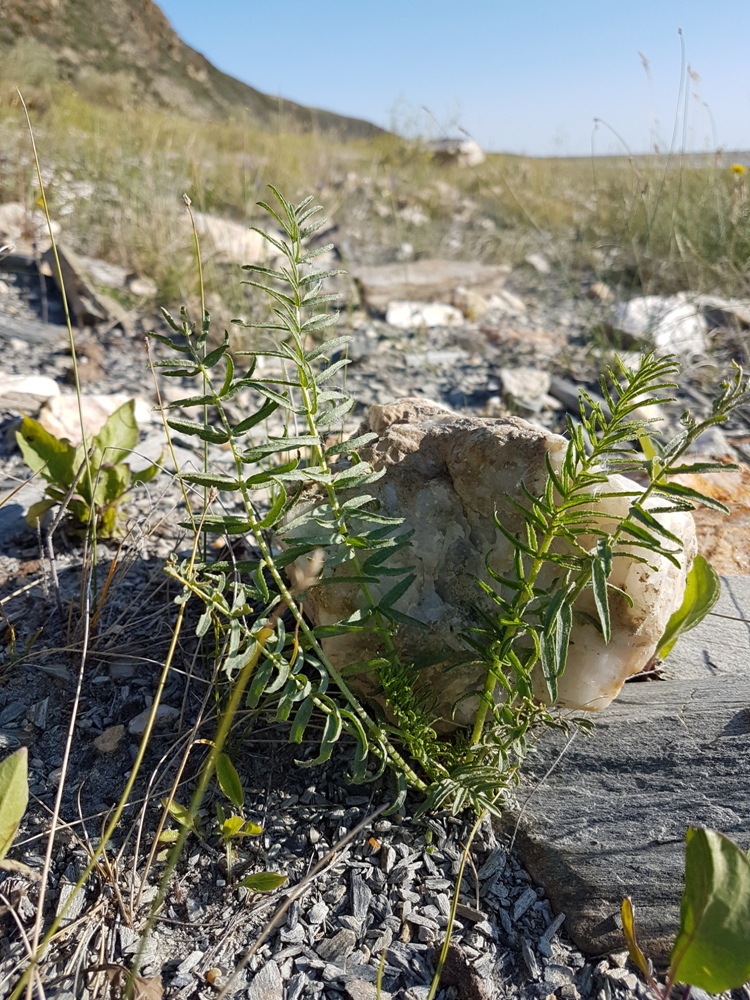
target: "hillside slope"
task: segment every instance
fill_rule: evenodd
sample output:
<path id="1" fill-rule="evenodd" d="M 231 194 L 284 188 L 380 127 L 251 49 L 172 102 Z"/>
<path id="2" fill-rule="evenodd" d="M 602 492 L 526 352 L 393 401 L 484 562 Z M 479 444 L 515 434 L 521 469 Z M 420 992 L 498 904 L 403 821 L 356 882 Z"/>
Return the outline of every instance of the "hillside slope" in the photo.
<path id="1" fill-rule="evenodd" d="M 119 91 L 126 90 L 132 100 L 174 109 L 189 116 L 215 118 L 250 118 L 255 125 L 278 127 L 280 115 L 284 129 L 321 130 L 347 138 L 366 138 L 383 131 L 368 122 L 302 106 L 266 95 L 224 73 L 179 38 L 158 6 L 151 0 L 0 0 L 0 61 L 18 42 L 28 38 L 48 49 L 59 77 L 75 84 L 83 74 L 99 73 L 104 81 L 117 80 Z"/>

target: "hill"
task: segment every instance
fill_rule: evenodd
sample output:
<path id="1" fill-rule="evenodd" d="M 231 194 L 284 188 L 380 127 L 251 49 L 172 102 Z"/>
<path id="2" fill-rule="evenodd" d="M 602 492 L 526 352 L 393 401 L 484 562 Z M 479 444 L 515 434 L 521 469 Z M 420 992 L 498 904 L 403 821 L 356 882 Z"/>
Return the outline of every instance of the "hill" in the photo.
<path id="1" fill-rule="evenodd" d="M 55 77 L 99 91 L 100 96 L 117 104 L 145 104 L 175 110 L 190 117 L 250 120 L 254 125 L 278 127 L 280 115 L 286 130 L 333 132 L 343 138 L 368 138 L 383 131 L 370 123 L 301 105 L 264 94 L 224 73 L 179 38 L 158 6 L 150 0 L 0 0 L 0 61 L 6 61 L 12 53 L 35 48 L 37 63 L 40 56 L 51 60 L 47 67 Z"/>

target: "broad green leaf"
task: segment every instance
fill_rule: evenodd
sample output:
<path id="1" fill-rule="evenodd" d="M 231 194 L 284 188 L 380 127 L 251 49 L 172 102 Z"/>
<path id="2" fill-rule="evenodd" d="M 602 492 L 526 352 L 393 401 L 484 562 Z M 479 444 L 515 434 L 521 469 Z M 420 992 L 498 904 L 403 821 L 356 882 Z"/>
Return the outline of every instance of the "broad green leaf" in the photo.
<path id="1" fill-rule="evenodd" d="M 265 871 L 248 876 L 238 884 L 252 891 L 261 893 L 270 892 L 282 886 L 287 880 L 287 876 L 281 874 Z"/>
<path id="2" fill-rule="evenodd" d="M 706 617 L 718 600 L 721 590 L 721 582 L 719 577 L 705 558 L 701 555 L 697 555 L 687 576 L 686 586 L 681 606 L 673 613 L 660 640 L 656 650 L 656 655 L 665 658 L 670 654 L 680 635 L 695 627 Z"/>
<path id="3" fill-rule="evenodd" d="M 69 487 L 77 470 L 74 465 L 76 450 L 66 439 L 58 439 L 48 432 L 36 421 L 28 417 L 23 417 L 20 428 L 16 433 L 16 439 L 25 462 L 33 472 L 41 474 L 47 481 L 63 487 Z"/>
<path id="4" fill-rule="evenodd" d="M 139 433 L 134 414 L 134 400 L 129 400 L 111 414 L 97 435 L 93 439 L 93 445 L 101 451 L 104 462 L 115 465 L 121 462 L 130 455 L 137 444 Z"/>
<path id="5" fill-rule="evenodd" d="M 186 828 L 192 832 L 197 832 L 197 826 L 195 818 L 187 808 L 174 800 L 163 799 L 162 804 L 167 810 L 170 816 L 181 826 Z"/>
<path id="6" fill-rule="evenodd" d="M 633 962 L 639 969 L 646 978 L 650 975 L 648 963 L 636 940 L 634 917 L 634 912 L 631 899 L 628 896 L 622 899 L 621 910 L 621 915 L 623 927 L 623 933 L 626 939 L 627 944 L 630 957 Z"/>
<path id="7" fill-rule="evenodd" d="M 28 804 L 28 773 L 27 764 L 28 752 L 26 747 L 22 747 L 0 763 L 0 860 L 5 857 L 11 846 Z"/>
<path id="8" fill-rule="evenodd" d="M 672 952 L 671 965 L 675 981 L 697 987 L 713 994 L 740 987 L 750 979 L 750 863 L 740 848 L 724 835 L 709 829 L 689 827 L 686 836 L 685 886 L 681 906 L 680 930 Z"/>
<path id="9" fill-rule="evenodd" d="M 57 505 L 58 501 L 54 499 L 45 499 L 35 503 L 30 506 L 26 515 L 26 522 L 30 527 L 35 528 L 38 521 L 42 520 L 44 516 L 49 510 Z"/>
<path id="10" fill-rule="evenodd" d="M 137 471 L 133 473 L 133 482 L 134 486 L 146 484 L 152 481 L 162 470 L 162 463 L 165 455 L 163 451 L 159 458 L 158 462 Z"/>
<path id="11" fill-rule="evenodd" d="M 243 817 L 234 815 L 228 817 L 222 822 L 221 829 L 221 835 L 224 840 L 230 840 L 239 835 L 245 822 Z"/>
<path id="12" fill-rule="evenodd" d="M 217 780 L 222 791 L 237 809 L 241 809 L 244 803 L 244 793 L 241 781 L 235 768 L 227 754 L 222 752 L 217 756 L 216 765 Z"/>

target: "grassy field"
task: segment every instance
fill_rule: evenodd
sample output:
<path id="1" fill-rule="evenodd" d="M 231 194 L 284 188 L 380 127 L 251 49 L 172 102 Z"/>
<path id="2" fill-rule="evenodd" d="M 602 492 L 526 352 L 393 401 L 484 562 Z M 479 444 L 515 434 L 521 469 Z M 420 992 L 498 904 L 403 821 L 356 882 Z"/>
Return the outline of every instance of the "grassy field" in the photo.
<path id="1" fill-rule="evenodd" d="M 113 77 L 108 88 L 73 89 L 46 78 L 41 66 L 26 87 L 38 144 L 45 168 L 50 206 L 78 250 L 153 277 L 158 282 L 160 302 L 176 304 L 193 291 L 194 273 L 180 196 L 186 191 L 195 208 L 253 226 L 260 218 L 255 204 L 270 181 L 296 198 L 315 191 L 340 227 L 351 255 L 361 262 L 392 260 L 407 243 L 406 254 L 516 263 L 532 250 L 543 251 L 571 282 L 571 288 L 600 278 L 621 294 L 713 291 L 738 296 L 750 294 L 750 204 L 747 195 L 749 177 L 720 154 L 701 160 L 664 154 L 638 158 L 536 159 L 493 154 L 477 169 L 436 165 L 425 146 L 390 135 L 344 143 L 320 134 L 306 134 L 262 131 L 248 122 L 202 122 L 160 111 L 129 108 Z M 28 137 L 6 67 L 0 91 L 0 200 L 36 201 Z M 208 272 L 208 291 L 222 287 L 222 274 Z"/>

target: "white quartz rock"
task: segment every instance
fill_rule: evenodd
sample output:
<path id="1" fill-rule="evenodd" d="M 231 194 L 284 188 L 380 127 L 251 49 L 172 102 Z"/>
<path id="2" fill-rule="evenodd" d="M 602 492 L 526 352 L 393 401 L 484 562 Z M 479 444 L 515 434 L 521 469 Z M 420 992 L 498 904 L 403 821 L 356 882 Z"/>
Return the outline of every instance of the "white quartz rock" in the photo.
<path id="1" fill-rule="evenodd" d="M 363 431 L 374 431 L 379 437 L 360 454 L 386 475 L 364 489 L 379 500 L 381 513 L 405 518 L 401 530 L 413 532 L 411 547 L 401 549 L 388 564 L 410 567 L 416 578 L 395 607 L 424 624 L 424 628 L 401 626 L 394 641 L 403 661 L 419 666 L 419 685 L 442 730 L 473 723 L 486 671 L 482 663 L 472 660 L 461 634 L 479 622 L 477 607 L 492 615 L 498 608 L 478 588 L 476 577 L 489 581 L 484 559 L 490 551 L 493 570 L 506 576 L 512 573 L 513 547 L 492 523 L 495 510 L 511 532 L 521 531 L 522 518 L 505 499 L 507 493 L 522 501 L 521 480 L 534 494 L 542 493 L 546 481 L 545 456 L 559 469 L 567 448 L 564 439 L 517 418 L 486 419 L 456 415 L 426 400 L 409 399 L 370 408 Z M 633 609 L 615 592 L 611 598 L 613 640 L 606 648 L 596 628 L 582 615 L 575 615 L 567 670 L 560 680 L 560 706 L 595 710 L 609 704 L 626 678 L 648 663 L 670 615 L 681 600 L 686 572 L 656 556 L 655 571 L 626 557 L 616 558 L 611 581 L 632 596 Z M 363 604 L 356 584 L 336 583 L 307 589 L 305 610 L 316 624 L 330 624 L 345 618 Z M 345 668 L 383 653 L 376 635 L 354 632 L 324 640 L 325 651 L 337 668 Z M 670 515 L 669 529 L 686 540 L 685 566 L 695 551 L 694 526 L 690 514 Z M 377 696 L 378 679 L 364 672 L 351 676 L 351 686 L 365 696 Z M 621 514 L 628 510 L 628 498 L 592 500 L 605 523 L 607 512 Z M 289 570 L 299 579 L 312 576 L 306 556 Z M 636 489 L 626 479 L 612 476 L 605 489 Z M 591 593 L 583 593 L 579 609 L 596 616 Z M 393 583 L 391 576 L 371 588 L 378 600 Z M 540 674 L 535 691 L 543 701 L 545 692 Z M 540 586 L 551 583 L 551 569 L 540 576 Z M 351 575 L 349 565 L 334 570 L 341 575 Z M 584 542 L 594 548 L 596 538 Z"/>
<path id="2" fill-rule="evenodd" d="M 678 555 L 679 569 L 665 557 L 627 546 L 634 553 L 648 556 L 649 566 L 625 555 L 614 558 L 609 582 L 627 594 L 633 602 L 631 606 L 623 596 L 612 590 L 609 597 L 612 635 L 609 643 L 605 645 L 600 630 L 583 614 L 575 615 L 566 670 L 559 681 L 557 704 L 565 708 L 594 711 L 606 708 L 617 695 L 626 680 L 643 669 L 652 657 L 671 615 L 680 606 L 684 593 L 687 572 L 697 550 L 695 526 L 690 513 L 658 514 L 659 523 L 683 541 L 683 551 Z M 626 497 L 604 497 L 595 506 L 602 515 L 597 522 L 599 527 L 612 530 L 615 522 L 605 517 L 607 512 L 624 517 L 631 501 Z M 611 475 L 606 484 L 599 485 L 597 492 L 640 490 L 638 484 L 620 475 Z M 591 589 L 581 594 L 575 609 L 598 621 Z M 541 700 L 547 700 L 548 696 L 541 674 L 537 668 L 534 691 Z M 596 541 L 592 537 L 580 539 L 585 547 L 593 547 Z M 647 509 L 659 505 L 658 501 L 646 502 Z M 663 547 L 673 549 L 675 544 L 666 541 Z"/>

